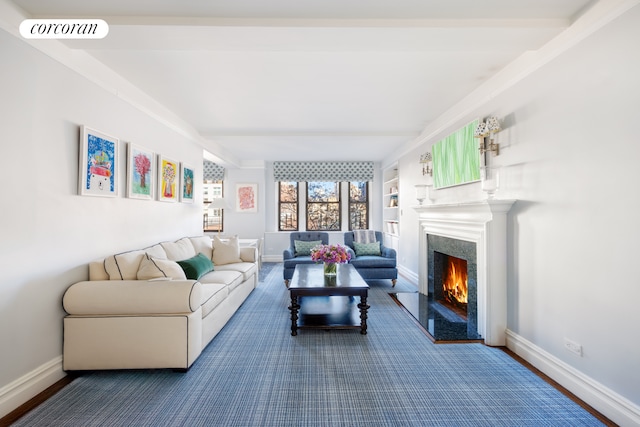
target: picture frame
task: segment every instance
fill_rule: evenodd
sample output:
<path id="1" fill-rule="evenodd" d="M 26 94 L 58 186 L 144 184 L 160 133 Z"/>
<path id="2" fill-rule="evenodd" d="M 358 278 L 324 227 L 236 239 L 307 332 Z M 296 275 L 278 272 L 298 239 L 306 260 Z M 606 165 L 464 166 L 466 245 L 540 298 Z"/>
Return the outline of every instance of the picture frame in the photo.
<path id="1" fill-rule="evenodd" d="M 474 138 L 474 133 L 479 121 L 475 120 L 436 143 L 432 146 L 433 168 L 433 188 L 438 189 L 476 182 L 480 181 L 480 158 L 477 138 Z"/>
<path id="2" fill-rule="evenodd" d="M 80 130 L 79 165 L 79 176 L 78 193 L 83 196 L 118 197 L 119 177 L 119 139 L 104 133 L 83 125 Z"/>
<path id="3" fill-rule="evenodd" d="M 146 200 L 154 200 L 155 168 L 155 153 L 147 149 L 129 142 L 127 157 L 127 198 Z"/>
<path id="4" fill-rule="evenodd" d="M 241 213 L 254 213 L 258 212 L 258 183 L 238 183 L 236 186 L 236 212 Z"/>
<path id="5" fill-rule="evenodd" d="M 159 201 L 168 202 L 177 202 L 179 195 L 179 181 L 180 168 L 178 162 L 162 155 L 158 155 L 157 183 L 158 199 Z"/>
<path id="6" fill-rule="evenodd" d="M 194 203 L 194 182 L 195 184 L 194 174 L 195 172 L 193 167 L 185 163 L 181 163 L 180 184 L 180 201 L 183 203 Z"/>

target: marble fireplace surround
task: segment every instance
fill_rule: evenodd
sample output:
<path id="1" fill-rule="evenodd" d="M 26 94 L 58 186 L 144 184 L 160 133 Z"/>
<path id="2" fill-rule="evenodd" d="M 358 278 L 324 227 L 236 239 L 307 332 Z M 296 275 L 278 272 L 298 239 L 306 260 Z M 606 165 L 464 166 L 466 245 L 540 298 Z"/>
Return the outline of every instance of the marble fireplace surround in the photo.
<path id="1" fill-rule="evenodd" d="M 414 207 L 419 215 L 419 261 L 419 291 L 426 295 L 428 291 L 428 251 L 427 234 L 436 235 L 475 243 L 477 264 L 477 319 L 478 333 L 484 338 L 485 344 L 492 346 L 506 346 L 507 310 L 507 215 L 515 200 L 491 200 L 453 204 L 441 204 L 423 205 Z"/>

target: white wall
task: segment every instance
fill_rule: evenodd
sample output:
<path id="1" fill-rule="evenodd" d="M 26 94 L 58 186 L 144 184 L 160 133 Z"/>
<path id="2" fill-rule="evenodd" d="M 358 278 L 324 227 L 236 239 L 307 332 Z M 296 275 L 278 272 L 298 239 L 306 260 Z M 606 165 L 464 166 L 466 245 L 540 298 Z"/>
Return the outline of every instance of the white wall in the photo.
<path id="1" fill-rule="evenodd" d="M 69 285 L 88 277 L 87 263 L 98 257 L 188 235 L 202 234 L 202 197 L 193 205 L 125 199 L 125 167 L 120 170 L 120 196 L 116 198 L 82 197 L 77 195 L 79 126 L 84 124 L 121 139 L 120 158 L 123 165 L 126 157 L 126 142 L 130 141 L 196 167 L 196 194 L 202 194 L 202 149 L 110 93 L 18 39 L 0 29 L 0 54 L 3 58 L 0 72 L 0 137 L 3 159 L 0 175 L 2 186 L 0 232 L 2 243 L 0 247 L 0 348 L 0 416 L 12 409 L 17 391 L 12 387 L 27 375 L 59 358 L 62 352 L 62 295 Z M 53 362 L 53 371 L 60 365 Z"/>
<path id="2" fill-rule="evenodd" d="M 224 211 L 224 235 L 237 235 L 241 238 L 254 238 L 258 239 L 263 237 L 265 229 L 265 202 L 266 198 L 265 175 L 264 169 L 227 169 L 225 173 L 224 186 L 224 195 L 231 207 Z M 256 213 L 244 213 L 236 211 L 236 184 L 258 183 L 258 208 Z"/>
<path id="3" fill-rule="evenodd" d="M 640 6 L 636 7 L 464 117 L 440 135 L 400 159 L 401 203 L 405 213 L 401 223 L 401 254 L 406 268 L 417 272 L 417 217 L 406 204 L 415 204 L 412 183 L 420 182 L 418 157 L 437 140 L 477 117 L 493 115 L 503 119 L 504 131 L 498 134 L 502 153 L 491 162 L 503 166 L 499 197 L 518 199 L 509 217 L 509 303 L 508 326 L 516 335 L 531 343 L 547 358 L 577 371 L 579 375 L 596 381 L 597 386 L 629 402 L 638 417 L 640 401 L 640 346 L 636 314 L 640 295 L 635 269 L 640 238 L 640 223 L 637 217 L 640 201 L 638 160 L 640 156 L 637 121 L 640 116 L 640 53 L 633 41 L 640 40 Z M 477 183 L 437 191 L 437 201 L 443 203 L 476 200 L 484 196 Z M 579 357 L 564 349 L 565 337 L 583 345 L 583 356 Z"/>

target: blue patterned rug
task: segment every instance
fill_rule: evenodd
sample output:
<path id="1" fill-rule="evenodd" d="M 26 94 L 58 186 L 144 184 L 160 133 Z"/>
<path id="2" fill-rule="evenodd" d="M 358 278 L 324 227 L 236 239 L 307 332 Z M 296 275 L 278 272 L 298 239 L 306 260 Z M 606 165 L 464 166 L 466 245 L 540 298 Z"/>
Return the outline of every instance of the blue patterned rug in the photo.
<path id="1" fill-rule="evenodd" d="M 18 426 L 391 426 L 593 426 L 602 424 L 587 412 L 502 351 L 479 344 L 434 345 L 388 294 L 392 289 L 389 281 L 370 282 L 368 335 L 360 335 L 357 330 L 303 330 L 295 337 L 290 336 L 289 299 L 282 278 L 282 265 L 277 263 L 220 333 L 210 344 L 188 372 L 179 373 L 168 370 L 95 372 L 84 374 L 17 422 Z M 398 289 L 411 290 L 412 285 L 399 279 Z"/>

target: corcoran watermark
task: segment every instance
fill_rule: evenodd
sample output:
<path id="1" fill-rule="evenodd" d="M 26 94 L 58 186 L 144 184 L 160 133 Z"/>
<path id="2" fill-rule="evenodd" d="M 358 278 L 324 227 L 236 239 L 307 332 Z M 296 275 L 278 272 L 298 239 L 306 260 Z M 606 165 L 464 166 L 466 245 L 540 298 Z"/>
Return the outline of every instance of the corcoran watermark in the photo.
<path id="1" fill-rule="evenodd" d="M 20 25 L 19 29 L 22 37 L 29 39 L 102 39 L 109 33 L 109 26 L 104 20 L 98 19 L 26 19 Z"/>

